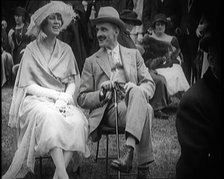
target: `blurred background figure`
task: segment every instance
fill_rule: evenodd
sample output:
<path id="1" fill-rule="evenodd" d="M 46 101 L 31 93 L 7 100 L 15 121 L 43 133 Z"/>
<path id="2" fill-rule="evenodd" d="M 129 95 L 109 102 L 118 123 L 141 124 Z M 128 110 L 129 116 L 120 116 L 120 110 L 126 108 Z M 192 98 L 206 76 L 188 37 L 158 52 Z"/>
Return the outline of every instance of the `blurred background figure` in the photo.
<path id="1" fill-rule="evenodd" d="M 156 89 L 153 98 L 149 101 L 152 106 L 154 110 L 154 114 L 156 118 L 164 119 L 168 119 L 169 116 L 162 111 L 162 110 L 166 108 L 170 102 L 168 93 L 166 87 L 166 81 L 164 77 L 158 74 L 153 70 L 149 70 L 150 74 L 154 81 L 156 86 Z M 120 13 L 120 17 L 125 23 L 126 29 L 125 31 L 121 31 L 118 36 L 118 42 L 122 45 L 128 48 L 137 48 L 144 57 L 145 50 L 141 45 L 137 44 L 135 44 L 133 40 L 130 36 L 130 32 L 131 32 L 134 26 L 138 26 L 142 24 L 141 19 L 140 21 L 137 17 L 137 13 L 131 10 L 127 9 L 125 9 Z"/>
<path id="2" fill-rule="evenodd" d="M 209 67 L 203 76 L 203 78 L 199 80 L 187 91 L 181 100 L 177 114 L 176 123 L 178 138 L 181 148 L 181 155 L 176 166 L 176 179 L 191 178 L 216 178 L 214 179 L 222 178 L 221 166 L 222 162 L 221 131 L 221 115 L 222 95 L 223 97 L 221 86 L 221 54 L 220 42 L 217 38 L 210 34 L 208 34 L 200 41 L 200 48 L 208 53 L 208 57 Z"/>
<path id="3" fill-rule="evenodd" d="M 12 74 L 13 60 L 11 54 L 3 49 L 3 47 L 1 47 L 1 87 L 2 87 L 8 82 L 12 82 Z"/>
<path id="4" fill-rule="evenodd" d="M 187 79 L 190 85 L 194 83 L 197 76 L 197 70 L 193 60 L 195 60 L 198 48 L 198 43 L 199 39 L 196 35 L 196 30 L 200 20 L 202 13 L 202 7 L 205 2 L 201 0 L 182 0 L 177 2 L 179 11 L 178 26 L 175 30 L 183 55 L 184 62 L 183 65 L 183 69 Z"/>
<path id="5" fill-rule="evenodd" d="M 8 38 L 7 23 L 7 22 L 4 18 L 1 22 L 2 27 L 1 32 L 1 45 L 2 47 L 5 51 L 10 52 L 10 48 Z"/>
<path id="6" fill-rule="evenodd" d="M 182 63 L 181 56 L 181 52 L 177 38 L 175 36 L 171 36 L 165 33 L 167 25 L 167 17 L 163 14 L 157 14 L 154 18 L 152 24 L 153 29 L 152 34 L 146 34 L 143 39 L 143 43 L 145 50 L 144 59 L 146 59 L 146 65 L 150 69 L 154 70 L 159 74 L 165 77 L 167 86 L 167 89 L 170 96 L 180 93 L 181 94 L 189 88 L 189 85 L 182 69 L 181 64 Z"/>
<path id="7" fill-rule="evenodd" d="M 120 16 L 121 20 L 125 23 L 126 29 L 121 31 L 119 35 L 118 36 L 118 42 L 122 45 L 128 48 L 136 48 L 136 45 L 133 38 L 132 39 L 130 34 L 135 26 L 139 26 L 143 23 L 137 17 L 137 13 L 132 10 L 126 9 L 124 9 L 120 14 Z M 141 54 L 143 54 L 142 52 Z"/>
<path id="8" fill-rule="evenodd" d="M 8 34 L 9 43 L 11 48 L 11 56 L 12 54 L 14 64 L 13 69 L 13 75 L 15 79 L 16 73 L 17 75 L 18 66 L 21 60 L 23 53 L 24 50 L 27 45 L 31 40 L 31 38 L 26 35 L 27 29 L 26 19 L 27 17 L 27 13 L 25 9 L 21 7 L 17 7 L 14 12 L 15 27 L 11 28 Z"/>
<path id="9" fill-rule="evenodd" d="M 146 32 L 148 30 L 152 31 L 152 25 L 153 17 L 157 14 L 161 13 L 166 15 L 167 17 L 167 26 L 166 30 L 167 34 L 171 35 L 175 35 L 175 30 L 178 24 L 179 14 L 179 7 L 178 0 L 144 0 L 143 15 L 143 20 L 144 32 Z"/>
<path id="10" fill-rule="evenodd" d="M 157 14 L 161 13 L 166 15 L 167 22 L 166 33 L 170 35 L 175 35 L 175 28 L 177 27 L 179 11 L 178 2 L 178 0 L 152 0 L 151 9 L 151 16 L 152 18 Z"/>
<path id="11" fill-rule="evenodd" d="M 141 43 L 143 36 L 143 27 L 142 23 L 139 25 L 134 26 L 131 32 L 130 33 L 131 37 L 133 40 L 135 44 L 141 45 Z M 141 22 L 142 21 L 143 7 L 143 2 L 145 1 L 141 0 L 133 0 L 134 5 L 133 9 L 134 13 L 135 11 L 137 15 L 137 20 L 138 18 Z"/>
<path id="12" fill-rule="evenodd" d="M 221 28 L 222 23 L 220 23 L 222 18 L 221 13 L 222 1 L 215 0 L 211 2 L 204 1 L 201 7 L 204 18 L 206 20 L 207 26 L 203 33 L 199 32 L 204 36 L 200 39 L 199 46 L 200 50 L 207 53 L 207 59 L 209 66 L 202 78 L 197 81 L 185 94 L 181 100 L 176 118 L 176 126 L 178 138 L 181 148 L 181 154 L 176 166 L 176 179 L 191 178 L 211 178 L 218 179 L 223 177 L 222 166 L 223 158 L 222 139 L 222 110 L 223 98 L 222 71 L 223 66 L 221 40 L 222 33 Z"/>

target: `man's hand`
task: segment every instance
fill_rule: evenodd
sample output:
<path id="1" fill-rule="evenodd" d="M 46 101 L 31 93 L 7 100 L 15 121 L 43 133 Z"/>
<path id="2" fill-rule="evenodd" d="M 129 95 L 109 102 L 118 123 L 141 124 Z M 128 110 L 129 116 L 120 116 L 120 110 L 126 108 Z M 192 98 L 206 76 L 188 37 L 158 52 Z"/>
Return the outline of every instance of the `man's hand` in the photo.
<path id="1" fill-rule="evenodd" d="M 101 88 L 107 91 L 114 89 L 113 88 L 113 82 L 109 80 L 107 81 L 106 81 L 101 84 Z"/>
<path id="2" fill-rule="evenodd" d="M 113 82 L 108 80 L 108 81 L 103 82 L 101 85 L 101 89 L 99 94 L 100 100 L 100 101 L 104 100 L 105 102 L 110 100 L 112 96 Z"/>
<path id="3" fill-rule="evenodd" d="M 112 97 L 112 91 L 107 91 L 102 88 L 99 94 L 100 101 L 104 101 L 105 102 L 109 101 Z"/>
<path id="4" fill-rule="evenodd" d="M 126 83 L 124 87 L 126 95 L 133 87 L 134 87 L 137 85 L 131 82 L 127 82 L 129 83 Z"/>

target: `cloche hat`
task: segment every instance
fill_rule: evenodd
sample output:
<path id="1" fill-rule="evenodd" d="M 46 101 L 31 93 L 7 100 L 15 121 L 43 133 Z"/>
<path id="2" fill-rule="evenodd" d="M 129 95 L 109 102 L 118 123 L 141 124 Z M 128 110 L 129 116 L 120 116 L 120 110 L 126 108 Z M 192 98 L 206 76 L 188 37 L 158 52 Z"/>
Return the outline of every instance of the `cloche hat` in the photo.
<path id="1" fill-rule="evenodd" d="M 156 14 L 153 19 L 152 24 L 153 28 L 154 27 L 156 22 L 161 21 L 165 23 L 167 26 L 168 20 L 167 22 L 167 18 L 165 14 L 159 13 L 160 14 Z"/>

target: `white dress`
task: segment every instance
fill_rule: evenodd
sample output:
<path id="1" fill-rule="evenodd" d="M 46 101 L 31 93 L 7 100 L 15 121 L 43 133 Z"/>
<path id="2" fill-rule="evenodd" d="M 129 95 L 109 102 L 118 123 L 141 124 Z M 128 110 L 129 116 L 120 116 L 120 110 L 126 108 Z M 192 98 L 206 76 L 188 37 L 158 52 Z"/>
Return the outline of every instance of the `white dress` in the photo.
<path id="1" fill-rule="evenodd" d="M 171 67 L 164 68 L 160 68 L 156 69 L 157 73 L 164 76 L 166 80 L 167 84 L 167 88 L 169 95 L 173 95 L 177 93 L 178 92 L 183 92 L 188 90 L 190 86 L 186 78 L 182 68 L 179 64 L 173 64 L 173 66 Z"/>
<path id="2" fill-rule="evenodd" d="M 56 147 L 60 148 L 66 151 L 71 151 L 85 157 L 90 157 L 90 152 L 87 143 L 89 131 L 88 126 L 88 122 L 85 116 L 79 108 L 74 105 L 66 105 L 66 113 L 61 113 L 55 105 L 55 101 L 53 99 L 45 97 L 39 97 L 35 95 L 27 95 L 26 91 L 26 87 L 32 84 L 37 84 L 43 87 L 61 92 L 65 91 L 66 84 L 70 81 L 73 81 L 78 86 L 80 77 L 78 71 L 78 69 L 74 55 L 70 47 L 63 42 L 57 40 L 49 63 L 47 64 L 41 54 L 36 41 L 31 42 L 27 47 L 22 58 L 18 72 L 13 93 L 12 103 L 10 109 L 9 127 L 15 127 L 19 130 L 18 147 L 13 158 L 13 160 L 8 170 L 2 178 L 3 179 L 14 178 L 18 177 L 23 178 L 29 170 L 30 171 L 34 172 L 35 157 L 49 153 L 49 151 Z M 77 89 L 74 95 L 75 96 Z"/>
<path id="3" fill-rule="evenodd" d="M 167 89 L 170 96 L 171 94 L 171 96 L 179 92 L 184 92 L 188 90 L 190 86 L 186 78 L 182 68 L 180 64 L 178 64 L 174 63 L 172 67 L 160 68 L 158 68 L 156 69 L 157 73 L 165 77 L 167 84 Z M 166 34 L 165 39 L 158 39 L 157 37 L 157 40 L 163 41 L 166 43 L 168 42 L 170 45 L 170 49 L 169 47 L 170 52 L 168 53 L 172 53 L 176 48 L 171 44 L 171 42 L 173 39 L 173 37 Z M 179 56 L 178 55 L 177 60 L 181 62 L 181 60 Z"/>

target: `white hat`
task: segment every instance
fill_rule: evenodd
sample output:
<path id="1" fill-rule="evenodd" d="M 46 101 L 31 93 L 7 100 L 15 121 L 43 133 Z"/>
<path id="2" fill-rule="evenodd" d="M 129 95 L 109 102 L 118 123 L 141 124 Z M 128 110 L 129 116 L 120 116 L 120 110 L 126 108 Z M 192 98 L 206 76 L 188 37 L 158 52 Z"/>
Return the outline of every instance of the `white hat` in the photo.
<path id="1" fill-rule="evenodd" d="M 61 14 L 63 22 L 63 24 L 61 28 L 61 30 L 66 29 L 67 27 L 74 18 L 76 15 L 71 5 L 65 3 L 60 1 L 51 1 L 51 2 L 47 4 L 40 8 L 36 11 L 34 13 L 31 17 L 30 23 L 28 27 L 27 33 L 25 34 L 29 35 L 27 36 L 34 35 L 36 38 L 40 32 L 40 26 L 44 19 L 48 17 L 49 15 L 53 13 L 57 13 Z"/>

